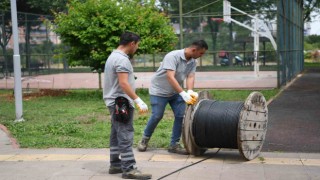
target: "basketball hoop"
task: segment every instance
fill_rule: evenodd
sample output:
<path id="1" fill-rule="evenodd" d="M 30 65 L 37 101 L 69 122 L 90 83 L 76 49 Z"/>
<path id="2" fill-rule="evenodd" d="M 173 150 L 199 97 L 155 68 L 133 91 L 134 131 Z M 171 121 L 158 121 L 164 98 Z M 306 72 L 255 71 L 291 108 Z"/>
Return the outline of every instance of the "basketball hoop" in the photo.
<path id="1" fill-rule="evenodd" d="M 222 18 L 211 18 L 211 20 L 216 22 L 219 23 L 223 22 L 225 20 Z"/>

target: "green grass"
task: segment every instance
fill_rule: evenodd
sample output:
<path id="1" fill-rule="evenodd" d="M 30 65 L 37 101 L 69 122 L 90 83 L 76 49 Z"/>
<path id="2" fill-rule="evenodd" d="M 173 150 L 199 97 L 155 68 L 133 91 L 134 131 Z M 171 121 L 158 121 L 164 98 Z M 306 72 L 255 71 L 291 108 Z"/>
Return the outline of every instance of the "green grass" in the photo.
<path id="1" fill-rule="evenodd" d="M 29 98 L 23 101 L 23 111 L 25 122 L 18 123 L 14 123 L 15 115 L 15 108 L 12 90 L 0 90 L 0 123 L 6 126 L 19 143 L 21 147 L 28 148 L 46 148 L 53 147 L 76 148 L 104 148 L 109 146 L 110 120 L 109 113 L 102 99 L 102 92 L 97 90 L 76 90 L 68 91 L 68 94 L 61 96 L 56 96 L 52 97 L 48 96 L 33 98 Z M 164 117 L 156 129 L 150 142 L 150 147 L 157 148 L 167 147 L 169 143 L 171 135 L 171 131 L 173 123 L 173 115 L 170 106 L 167 106 Z M 228 101 L 244 101 L 252 91 L 248 90 L 210 90 L 210 94 L 217 100 Z M 144 128 L 150 115 L 150 113 L 143 115 L 135 114 L 134 123 L 135 132 L 134 145 L 139 141 L 143 133 Z M 138 89 L 136 93 L 150 106 L 149 97 L 147 89 Z M 261 91 L 267 100 L 279 93 L 278 89 L 266 90 Z"/>
<path id="2" fill-rule="evenodd" d="M 305 68 L 320 68 L 320 62 L 305 62 L 304 65 Z"/>

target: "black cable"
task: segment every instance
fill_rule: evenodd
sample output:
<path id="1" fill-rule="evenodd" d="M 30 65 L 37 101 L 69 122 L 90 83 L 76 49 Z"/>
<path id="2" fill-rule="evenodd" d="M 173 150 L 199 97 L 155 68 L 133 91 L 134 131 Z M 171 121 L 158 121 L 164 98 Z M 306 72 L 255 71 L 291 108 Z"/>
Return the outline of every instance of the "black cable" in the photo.
<path id="1" fill-rule="evenodd" d="M 191 164 L 178 169 L 179 170 L 176 170 L 159 178 L 156 180 L 159 180 L 169 176 L 182 170 L 197 164 L 204 161 L 209 159 L 213 157 L 213 155 L 217 154 L 220 150 L 221 148 L 216 151 L 218 152 L 216 152 L 212 155 L 208 157 L 196 162 Z"/>
<path id="2" fill-rule="evenodd" d="M 237 138 L 238 124 L 241 111 L 243 107 L 244 102 L 230 102 L 207 100 L 202 100 L 199 104 L 194 116 L 192 127 L 192 131 L 194 138 L 195 142 L 199 147 L 206 148 L 231 148 L 235 149 L 238 147 L 237 142 Z"/>
<path id="3" fill-rule="evenodd" d="M 209 100 L 204 100 L 199 103 L 194 116 L 192 127 L 192 131 L 194 138 L 195 142 L 199 147 L 210 148 L 219 148 L 215 155 L 219 152 L 221 148 L 237 148 L 237 132 L 240 113 L 244 105 L 244 102 L 228 102 Z M 168 174 L 158 178 L 158 180 L 162 179 L 180 171 L 187 168 L 211 158 L 211 156 L 201 160 L 197 162 L 181 168 Z"/>

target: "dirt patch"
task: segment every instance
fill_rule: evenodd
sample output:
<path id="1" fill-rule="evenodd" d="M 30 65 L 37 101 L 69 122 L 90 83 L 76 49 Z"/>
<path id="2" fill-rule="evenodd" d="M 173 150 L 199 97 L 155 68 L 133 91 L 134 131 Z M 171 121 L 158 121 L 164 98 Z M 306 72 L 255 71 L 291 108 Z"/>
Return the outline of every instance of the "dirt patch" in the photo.
<path id="1" fill-rule="evenodd" d="M 44 97 L 49 96 L 53 97 L 60 96 L 64 96 L 70 93 L 63 89 L 39 89 L 39 90 L 28 92 L 23 92 L 23 100 L 28 100 L 40 97 Z M 7 97 L 11 100 L 15 99 L 14 98 L 14 95 L 12 94 Z"/>

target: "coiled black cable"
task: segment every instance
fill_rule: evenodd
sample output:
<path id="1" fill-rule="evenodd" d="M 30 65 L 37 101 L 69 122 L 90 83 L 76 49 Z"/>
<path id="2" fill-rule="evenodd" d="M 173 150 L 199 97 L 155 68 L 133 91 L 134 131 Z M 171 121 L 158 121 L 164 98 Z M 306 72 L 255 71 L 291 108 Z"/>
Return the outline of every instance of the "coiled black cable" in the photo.
<path id="1" fill-rule="evenodd" d="M 208 99 L 200 101 L 193 118 L 192 131 L 194 138 L 195 142 L 199 147 L 204 148 L 229 148 L 236 149 L 238 148 L 237 141 L 238 124 L 240 116 L 240 113 L 244 105 L 244 102 L 229 102 L 209 100 Z"/>

